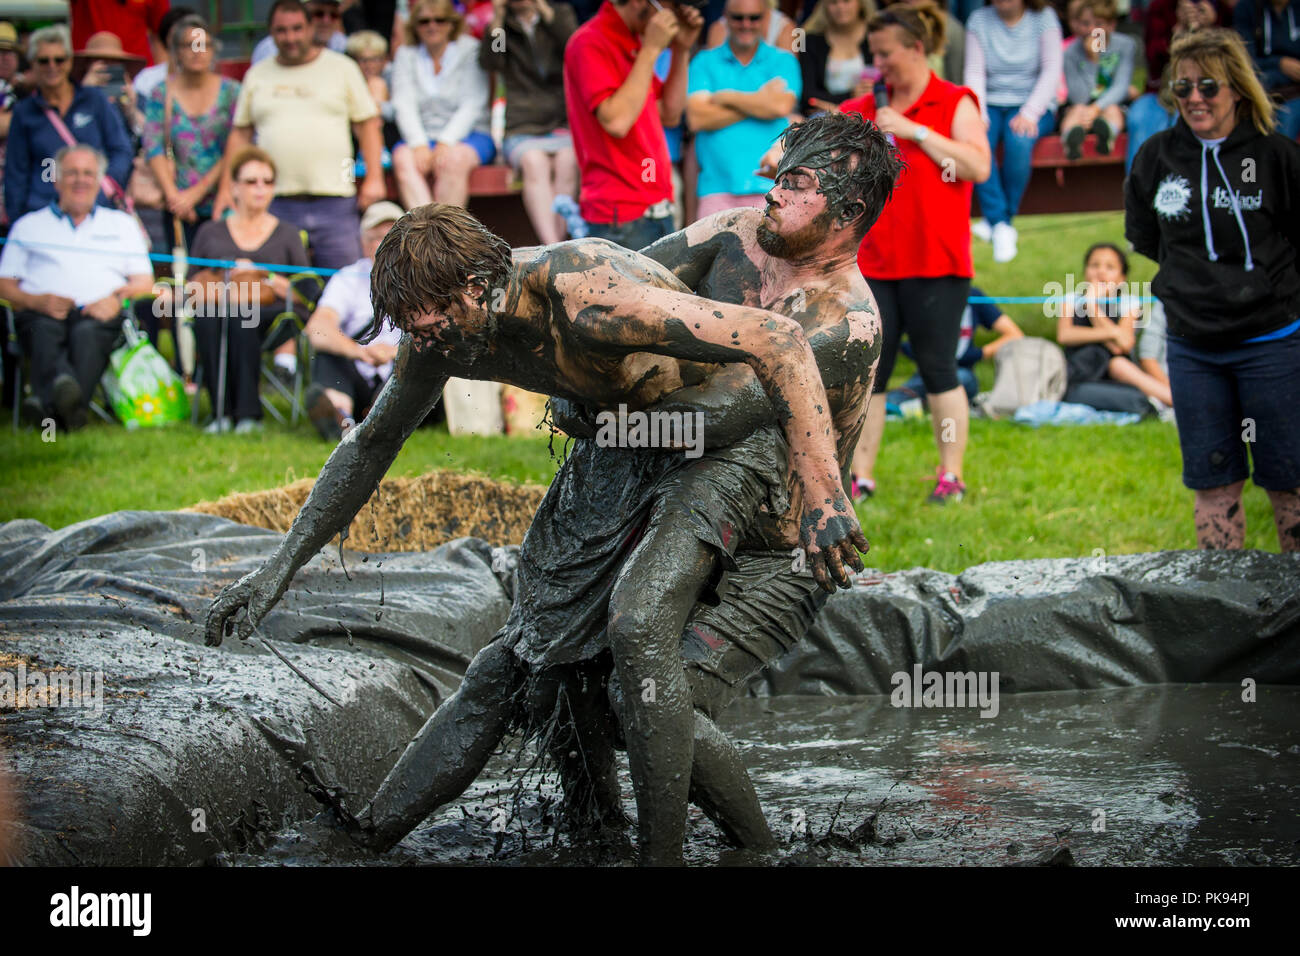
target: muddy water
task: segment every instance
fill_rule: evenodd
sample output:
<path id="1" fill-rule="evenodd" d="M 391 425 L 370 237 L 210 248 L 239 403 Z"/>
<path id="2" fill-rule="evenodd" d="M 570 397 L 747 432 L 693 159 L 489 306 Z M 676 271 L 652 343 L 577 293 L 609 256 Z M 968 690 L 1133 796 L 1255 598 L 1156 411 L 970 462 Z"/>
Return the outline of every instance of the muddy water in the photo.
<path id="1" fill-rule="evenodd" d="M 888 697 L 789 697 L 740 701 L 721 723 L 740 747 L 782 851 L 772 857 L 757 856 L 727 848 L 709 821 L 692 809 L 686 857 L 691 864 L 993 865 L 1072 862 L 1079 865 L 1229 865 L 1300 862 L 1300 689 L 1262 687 L 1255 702 L 1242 702 L 1240 688 L 1229 685 L 1164 685 L 1119 689 L 1004 695 L 996 718 L 980 718 L 977 710 L 893 708 Z M 279 832 L 264 853 L 222 857 L 234 865 L 297 864 L 439 865 L 631 864 L 635 860 L 629 834 L 575 840 L 552 830 L 553 780 L 538 778 L 511 771 L 530 757 L 509 752 L 494 758 L 477 785 L 458 802 L 440 811 L 383 858 L 355 849 L 342 836 L 313 821 Z M 624 762 L 623 783 L 628 815 L 635 813 Z"/>

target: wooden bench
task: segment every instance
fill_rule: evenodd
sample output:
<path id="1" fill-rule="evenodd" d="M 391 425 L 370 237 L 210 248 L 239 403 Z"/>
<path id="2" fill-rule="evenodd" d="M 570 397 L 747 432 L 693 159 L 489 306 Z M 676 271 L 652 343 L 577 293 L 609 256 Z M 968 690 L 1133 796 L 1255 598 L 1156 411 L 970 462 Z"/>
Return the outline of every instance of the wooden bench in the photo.
<path id="1" fill-rule="evenodd" d="M 1124 163 L 1128 137 L 1122 132 L 1116 139 L 1109 155 L 1102 155 L 1096 151 L 1096 137 L 1090 134 L 1085 137 L 1081 159 L 1066 160 L 1062 138 L 1056 134 L 1042 137 L 1035 145 L 1031 160 L 1031 178 L 1020 206 L 1020 214 L 1063 213 L 1123 210 Z M 974 199 L 972 205 L 974 214 L 978 216 L 978 200 Z"/>
<path id="2" fill-rule="evenodd" d="M 1031 162 L 1032 174 L 1020 211 L 1025 214 L 1123 210 L 1124 161 L 1127 148 L 1127 136 L 1122 132 L 1114 141 L 1109 155 L 1102 155 L 1096 151 L 1096 137 L 1090 134 L 1085 137 L 1081 159 L 1066 160 L 1063 140 L 1057 135 L 1045 136 L 1036 143 Z"/>

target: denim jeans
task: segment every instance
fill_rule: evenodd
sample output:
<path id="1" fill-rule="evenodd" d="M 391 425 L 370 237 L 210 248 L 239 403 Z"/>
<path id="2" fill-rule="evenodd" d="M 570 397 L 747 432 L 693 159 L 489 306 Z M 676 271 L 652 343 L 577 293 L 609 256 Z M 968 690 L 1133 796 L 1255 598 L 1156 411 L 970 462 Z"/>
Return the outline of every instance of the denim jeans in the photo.
<path id="1" fill-rule="evenodd" d="M 1176 121 L 1177 113 L 1168 113 L 1160 103 L 1157 94 L 1146 93 L 1136 99 L 1129 107 L 1126 115 L 1127 137 L 1127 148 L 1125 168 L 1126 176 L 1131 170 L 1133 161 L 1141 145 L 1149 138 L 1156 133 L 1172 127 Z"/>
<path id="2" fill-rule="evenodd" d="M 1295 409 L 1300 406 L 1300 379 L 1295 370 L 1300 364 L 1300 331 L 1286 338 L 1216 350 L 1201 349 L 1171 335 L 1167 339 L 1168 366 L 1183 462 L 1183 483 L 1189 488 L 1203 490 L 1227 486 L 1248 477 L 1247 449 L 1254 465 L 1253 482 L 1262 489 L 1280 491 L 1300 487 L 1300 425 L 1296 422 Z"/>
<path id="3" fill-rule="evenodd" d="M 1052 131 L 1055 126 L 1055 117 L 1052 111 L 1045 111 L 1039 121 L 1037 136 L 1024 136 L 1010 132 L 1010 120 L 1019 113 L 1020 106 L 987 106 L 990 122 L 988 131 L 989 145 L 994 158 L 990 178 L 985 182 L 974 186 L 983 215 L 990 224 L 1009 223 L 1017 214 L 1022 197 L 1030 179 L 1033 148 L 1038 138 Z M 1003 147 L 1003 156 L 1000 164 L 996 159 L 999 142 Z"/>
<path id="4" fill-rule="evenodd" d="M 272 200 L 269 210 L 272 214 L 307 232 L 312 264 L 318 268 L 339 269 L 351 264 L 361 258 L 360 220 L 355 197 L 337 197 L 320 196 L 304 198 L 278 197 Z"/>
<path id="5" fill-rule="evenodd" d="M 589 236 L 597 238 L 604 238 L 630 249 L 639 251 L 674 231 L 673 218 L 669 217 L 654 219 L 643 217 L 625 223 L 613 224 L 589 223 Z"/>

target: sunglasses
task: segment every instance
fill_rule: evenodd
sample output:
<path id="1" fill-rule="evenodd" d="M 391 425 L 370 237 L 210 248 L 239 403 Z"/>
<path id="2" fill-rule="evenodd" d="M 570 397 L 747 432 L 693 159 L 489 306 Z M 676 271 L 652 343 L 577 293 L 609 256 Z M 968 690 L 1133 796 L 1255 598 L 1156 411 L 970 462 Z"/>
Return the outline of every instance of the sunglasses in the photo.
<path id="1" fill-rule="evenodd" d="M 761 21 L 763 14 L 757 14 L 750 15 L 740 14 L 727 14 L 727 17 L 730 21 L 740 23 L 746 22 L 753 23 L 757 23 Z"/>
<path id="2" fill-rule="evenodd" d="M 59 57 L 37 57 L 34 62 L 40 65 L 61 65 L 68 62 L 69 57 L 65 56 Z"/>
<path id="3" fill-rule="evenodd" d="M 251 179 L 240 179 L 236 181 L 242 185 L 263 185 L 265 186 L 274 185 L 274 178 L 253 178 Z"/>
<path id="4" fill-rule="evenodd" d="M 337 8 L 317 8 L 312 10 L 311 15 L 313 19 L 341 19 L 341 13 Z"/>
<path id="5" fill-rule="evenodd" d="M 452 22 L 451 18 L 445 17 L 428 17 L 419 19 L 416 22 L 418 26 L 426 26 L 432 24 L 446 24 Z"/>
<path id="6" fill-rule="evenodd" d="M 1195 85 L 1195 89 L 1199 90 L 1202 96 L 1207 100 L 1212 99 L 1217 95 L 1220 89 L 1219 81 L 1209 77 L 1203 77 Z M 1193 84 L 1191 80 L 1185 78 L 1172 82 L 1169 88 L 1178 99 L 1186 99 L 1192 94 Z"/>

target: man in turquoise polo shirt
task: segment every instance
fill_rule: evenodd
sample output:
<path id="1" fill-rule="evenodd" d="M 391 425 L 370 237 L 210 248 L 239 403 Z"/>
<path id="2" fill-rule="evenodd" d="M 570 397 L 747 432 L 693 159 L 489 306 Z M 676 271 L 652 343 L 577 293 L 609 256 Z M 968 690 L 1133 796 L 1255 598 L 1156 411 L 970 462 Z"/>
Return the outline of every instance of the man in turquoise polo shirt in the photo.
<path id="1" fill-rule="evenodd" d="M 760 159 L 788 123 L 788 116 L 795 108 L 802 90 L 799 64 L 793 53 L 772 47 L 761 39 L 765 0 L 728 0 L 725 10 L 729 41 L 722 46 L 702 52 L 690 63 L 686 111 L 688 124 L 696 133 L 695 146 L 700 169 L 698 218 L 702 219 L 720 211 L 741 206 L 763 207 L 772 183 L 757 174 Z"/>

